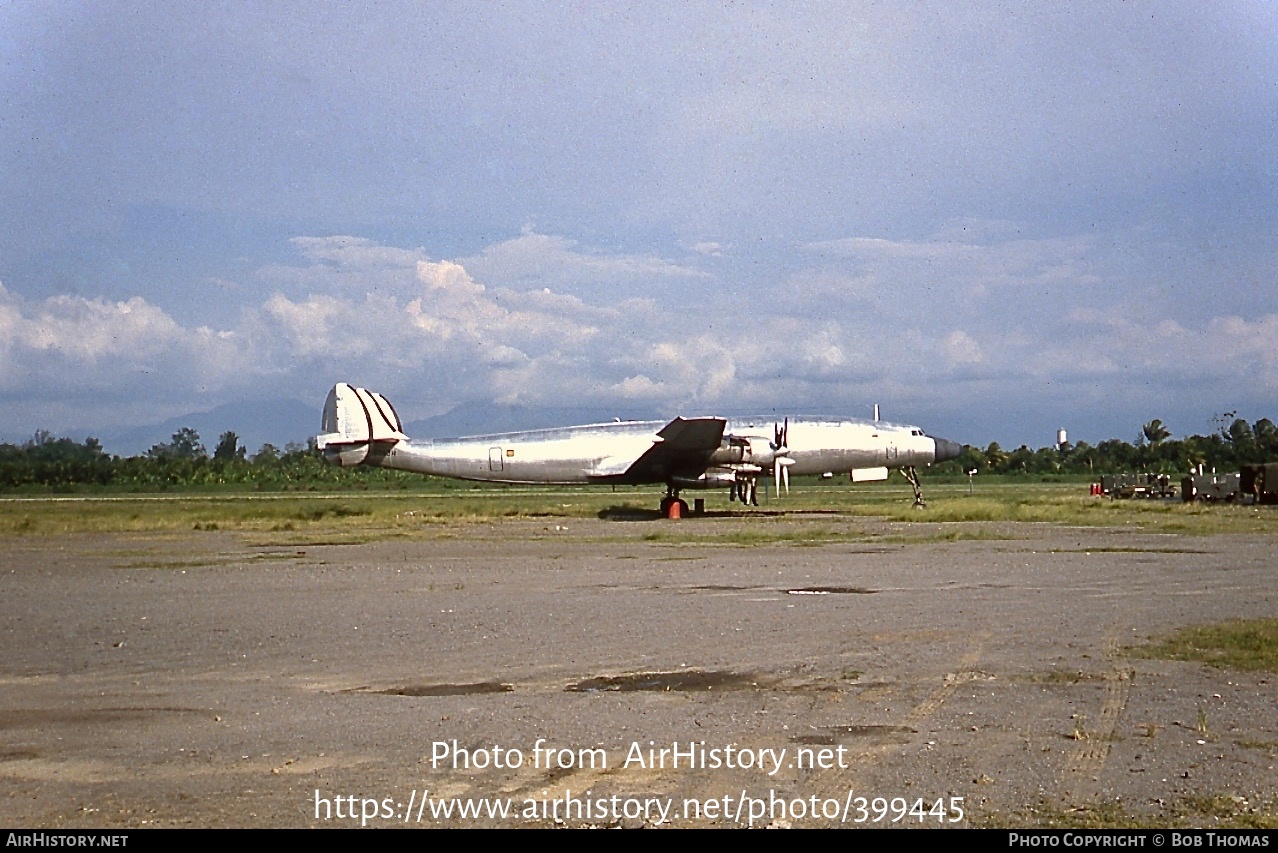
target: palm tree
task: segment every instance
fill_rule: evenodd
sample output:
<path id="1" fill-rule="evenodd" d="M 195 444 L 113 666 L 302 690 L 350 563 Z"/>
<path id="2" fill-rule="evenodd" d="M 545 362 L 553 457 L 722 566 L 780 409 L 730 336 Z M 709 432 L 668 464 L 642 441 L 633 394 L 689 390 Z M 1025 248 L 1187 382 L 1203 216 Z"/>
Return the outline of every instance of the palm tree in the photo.
<path id="1" fill-rule="evenodd" d="M 1138 449 L 1138 453 L 1142 466 L 1152 465 L 1157 458 L 1157 452 L 1162 441 L 1170 436 L 1170 431 L 1165 427 L 1160 419 L 1154 419 L 1142 427 L 1143 437 L 1145 441 L 1143 446 Z"/>
<path id="2" fill-rule="evenodd" d="M 1159 443 L 1167 438 L 1171 435 L 1170 431 L 1165 427 L 1160 419 L 1155 419 L 1143 426 L 1143 434 L 1147 442 L 1152 446 L 1156 447 Z"/>
<path id="3" fill-rule="evenodd" d="M 984 453 L 986 465 L 987 469 L 993 472 L 1000 470 L 1003 465 L 1007 462 L 1009 454 L 1003 450 L 997 442 L 991 442 Z"/>

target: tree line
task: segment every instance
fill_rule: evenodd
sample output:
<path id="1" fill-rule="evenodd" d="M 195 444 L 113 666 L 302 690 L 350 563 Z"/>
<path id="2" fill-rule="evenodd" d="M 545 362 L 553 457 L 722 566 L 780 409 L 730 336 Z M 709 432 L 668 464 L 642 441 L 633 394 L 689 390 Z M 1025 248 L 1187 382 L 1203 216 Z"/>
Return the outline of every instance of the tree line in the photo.
<path id="1" fill-rule="evenodd" d="M 281 449 L 267 443 L 250 456 L 234 431 L 223 432 L 210 455 L 195 429 L 181 428 L 168 441 L 154 445 L 143 455 L 128 457 L 108 455 L 94 437 L 80 443 L 42 430 L 20 445 L 0 443 L 0 490 L 96 487 L 142 490 L 225 485 L 272 489 L 327 487 L 363 488 L 421 482 L 417 475 L 363 466 L 344 468 L 326 464 L 312 439 L 305 443 L 291 442 Z M 1278 427 L 1267 418 L 1250 423 L 1229 413 L 1217 418 L 1217 431 L 1174 440 L 1160 419 L 1144 424 L 1134 444 L 1114 438 L 1093 446 L 1084 442 L 1031 449 L 1025 445 L 1009 451 L 992 441 L 985 449 L 968 444 L 958 458 L 935 466 L 934 473 L 958 476 L 974 470 L 983 474 L 1099 477 L 1102 473 L 1151 472 L 1180 475 L 1201 464 L 1205 470 L 1236 471 L 1243 464 L 1278 461 Z"/>
<path id="2" fill-rule="evenodd" d="M 1093 446 L 1085 442 L 1031 449 L 1024 445 L 1009 451 L 993 441 L 985 449 L 967 445 L 959 458 L 935 467 L 939 473 L 963 473 L 973 470 L 983 473 L 1045 475 L 1087 475 L 1097 477 L 1103 474 L 1152 472 L 1180 476 L 1201 465 L 1204 470 L 1237 471 L 1242 465 L 1278 461 L 1278 427 L 1267 418 L 1251 423 L 1228 413 L 1215 418 L 1217 429 L 1209 435 L 1195 435 L 1176 440 L 1159 418 L 1144 424 L 1134 443 L 1112 438 Z"/>
<path id="3" fill-rule="evenodd" d="M 194 429 L 182 428 L 173 434 L 170 441 L 153 445 L 144 455 L 124 457 L 107 454 L 96 438 L 89 437 L 82 443 L 41 430 L 23 444 L 0 444 L 0 489 L 45 488 L 59 489 L 86 486 L 110 487 L 126 490 L 149 490 L 188 486 L 235 485 L 274 489 L 307 488 L 315 486 L 356 487 L 407 481 L 399 472 L 370 468 L 345 469 L 325 463 L 312 438 L 306 443 L 289 442 L 283 449 L 267 443 L 250 456 L 234 431 L 223 432 L 211 456 Z"/>

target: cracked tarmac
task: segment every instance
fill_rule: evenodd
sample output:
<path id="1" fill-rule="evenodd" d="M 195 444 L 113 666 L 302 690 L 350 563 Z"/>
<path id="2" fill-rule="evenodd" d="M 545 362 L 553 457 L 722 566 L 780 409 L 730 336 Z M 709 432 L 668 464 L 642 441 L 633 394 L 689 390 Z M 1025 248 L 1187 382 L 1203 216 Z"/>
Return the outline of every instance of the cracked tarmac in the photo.
<path id="1" fill-rule="evenodd" d="M 571 792 L 672 799 L 774 794 L 785 798 L 963 798 L 964 825 L 1028 822 L 1031 808 L 1060 811 L 1118 802 L 1131 815 L 1154 816 L 1185 797 L 1223 797 L 1254 806 L 1274 801 L 1278 759 L 1278 676 L 1126 656 L 1126 649 L 1190 624 L 1278 615 L 1278 539 L 1262 536 L 1195 537 L 1037 524 L 986 525 L 1009 538 L 900 543 L 867 554 L 863 543 L 734 545 L 644 541 L 643 534 L 667 523 L 587 520 L 555 524 L 526 520 L 456 526 L 453 537 L 346 545 L 222 532 L 11 539 L 0 544 L 0 781 L 0 824 L 31 827 L 250 826 L 359 825 L 316 818 L 316 796 L 393 800 L 397 816 L 411 796 L 545 798 Z M 774 775 L 749 767 L 625 766 L 633 745 L 788 752 Z M 521 767 L 431 767 L 438 743 L 475 752 L 520 751 Z M 685 520 L 681 532 L 732 533 L 750 520 Z M 540 745 L 578 756 L 565 767 L 533 766 Z M 453 820 L 442 825 L 546 825 L 551 819 Z M 840 757 L 835 767 L 810 760 L 822 748 Z M 847 519 L 849 529 L 877 530 L 882 521 Z M 893 528 L 926 533 L 946 525 L 898 524 Z M 790 821 L 799 826 L 831 824 L 823 818 Z M 703 818 L 673 825 L 731 824 Z M 802 526 L 799 516 L 767 522 Z"/>

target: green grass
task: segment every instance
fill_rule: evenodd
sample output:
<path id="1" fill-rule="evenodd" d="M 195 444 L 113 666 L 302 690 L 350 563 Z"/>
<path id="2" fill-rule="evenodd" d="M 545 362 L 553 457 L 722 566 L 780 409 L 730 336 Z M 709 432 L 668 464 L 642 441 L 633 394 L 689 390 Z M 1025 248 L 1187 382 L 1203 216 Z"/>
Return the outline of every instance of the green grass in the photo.
<path id="1" fill-rule="evenodd" d="M 419 491 L 397 489 L 318 493 L 280 493 L 211 491 L 132 495 L 91 494 L 68 497 L 0 498 L 0 535 L 57 535 L 77 532 L 194 530 L 375 532 L 379 535 L 416 535 L 433 527 L 516 518 L 604 518 L 656 523 L 661 487 L 519 487 L 465 484 L 424 478 Z M 709 517 L 662 524 L 657 541 L 752 545 L 772 542 L 806 544 L 868 540 L 841 530 L 840 519 L 871 517 L 892 522 L 926 522 L 956 525 L 947 529 L 903 529 L 894 541 L 902 543 L 1015 537 L 989 526 L 1007 522 L 1047 523 L 1071 526 L 1106 526 L 1154 532 L 1205 535 L 1220 533 L 1278 534 L 1278 510 L 1272 507 L 1185 504 L 1174 501 L 1119 501 L 1087 496 L 1085 483 L 993 482 L 993 477 L 969 497 L 965 485 L 924 484 L 928 507 L 914 509 L 909 488 L 900 482 L 856 485 L 817 480 L 797 486 L 791 495 L 779 499 L 763 497 L 757 511 L 728 501 L 722 492 L 685 492 L 685 498 L 705 496 Z M 740 534 L 724 530 L 724 519 L 750 519 L 753 531 Z M 786 529 L 766 522 L 784 520 Z"/>
<path id="2" fill-rule="evenodd" d="M 571 503 L 571 494 L 479 492 L 474 493 L 408 494 L 393 492 L 350 495 L 316 494 L 237 494 L 114 496 L 87 496 L 69 499 L 0 500 L 0 534 L 41 535 L 98 532 L 206 530 L 332 532 L 377 531 L 385 535 L 405 534 L 444 523 L 485 521 L 524 517 L 584 517 L 596 514 L 612 495 L 603 493 L 578 506 Z"/>
<path id="3" fill-rule="evenodd" d="M 218 557 L 193 558 L 182 560 L 140 560 L 116 565 L 121 569 L 175 569 L 180 570 L 226 566 L 242 566 L 246 564 L 265 562 L 273 562 L 304 559 L 304 552 L 286 553 L 265 553 L 252 555 L 246 558 L 241 555 Z"/>
<path id="4" fill-rule="evenodd" d="M 1267 740 L 1242 739 L 1233 741 L 1240 747 L 1246 749 L 1254 749 L 1274 753 L 1278 753 L 1278 740 Z"/>
<path id="5" fill-rule="evenodd" d="M 918 534 L 894 534 L 872 533 L 850 529 L 832 529 L 827 526 L 803 525 L 781 529 L 763 522 L 758 527 L 717 533 L 687 528 L 649 530 L 641 536 L 644 541 L 675 545 L 696 544 L 714 546 L 753 546 L 788 543 L 800 546 L 818 546 L 832 544 L 858 544 L 903 545 L 963 541 L 1003 541 L 1016 538 L 1010 534 L 980 529 L 945 530 Z"/>
<path id="6" fill-rule="evenodd" d="M 1233 621 L 1216 625 L 1197 626 L 1186 628 L 1163 640 L 1130 651 L 1137 657 L 1201 662 L 1218 667 L 1229 667 L 1246 670 L 1278 671 L 1278 619 L 1254 619 Z"/>

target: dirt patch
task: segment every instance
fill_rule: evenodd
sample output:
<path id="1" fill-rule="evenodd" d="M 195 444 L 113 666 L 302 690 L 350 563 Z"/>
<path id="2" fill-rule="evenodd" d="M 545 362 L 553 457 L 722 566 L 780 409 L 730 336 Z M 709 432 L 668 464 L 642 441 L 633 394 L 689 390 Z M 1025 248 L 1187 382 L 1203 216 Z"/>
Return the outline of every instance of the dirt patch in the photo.
<path id="1" fill-rule="evenodd" d="M 565 687 L 565 692 L 667 692 L 671 691 L 690 692 L 757 689 L 761 686 L 759 675 L 720 671 L 685 670 L 673 672 L 649 672 L 610 676 L 597 676 L 572 683 Z"/>
<path id="2" fill-rule="evenodd" d="M 421 697 L 441 697 L 483 695 L 498 693 L 509 693 L 515 691 L 512 684 L 492 681 L 471 683 L 412 685 L 379 689 L 361 688 L 358 692 L 374 693 L 379 695 Z"/>

